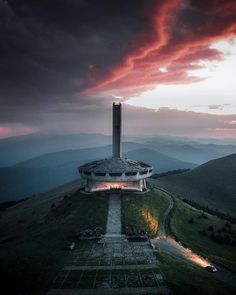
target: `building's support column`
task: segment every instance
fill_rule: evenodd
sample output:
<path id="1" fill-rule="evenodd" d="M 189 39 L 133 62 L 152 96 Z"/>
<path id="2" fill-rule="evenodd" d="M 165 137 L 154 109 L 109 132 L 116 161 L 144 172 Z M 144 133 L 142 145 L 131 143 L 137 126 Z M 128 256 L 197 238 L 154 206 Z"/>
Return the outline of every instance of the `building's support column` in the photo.
<path id="1" fill-rule="evenodd" d="M 89 192 L 89 180 L 87 178 L 86 183 L 85 191 L 88 192 Z"/>
<path id="2" fill-rule="evenodd" d="M 143 189 L 146 190 L 147 189 L 146 185 L 146 181 L 147 180 L 143 179 Z"/>

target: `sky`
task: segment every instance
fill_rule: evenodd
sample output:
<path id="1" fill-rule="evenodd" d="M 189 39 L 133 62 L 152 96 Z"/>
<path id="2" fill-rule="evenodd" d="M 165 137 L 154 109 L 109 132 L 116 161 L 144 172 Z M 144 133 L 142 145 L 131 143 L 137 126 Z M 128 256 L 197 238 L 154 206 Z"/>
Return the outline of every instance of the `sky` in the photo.
<path id="1" fill-rule="evenodd" d="M 156 134 L 195 137 L 236 138 L 236 86 L 234 74 L 236 66 L 236 0 L 131 0 L 127 1 L 89 0 L 0 0 L 0 138 L 38 132 L 61 133 L 75 133 L 82 132 L 111 134 L 111 105 L 114 100 L 123 102 L 124 134 Z"/>

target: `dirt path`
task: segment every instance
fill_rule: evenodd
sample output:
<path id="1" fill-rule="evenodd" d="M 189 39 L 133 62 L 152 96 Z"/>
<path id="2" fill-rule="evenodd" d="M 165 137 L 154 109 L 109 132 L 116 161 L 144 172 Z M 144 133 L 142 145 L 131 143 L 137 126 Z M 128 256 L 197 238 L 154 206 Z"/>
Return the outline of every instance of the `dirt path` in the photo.
<path id="1" fill-rule="evenodd" d="M 173 198 L 169 193 L 161 189 L 158 190 L 163 191 L 161 192 L 165 193 L 165 194 L 168 199 L 169 203 L 169 205 L 164 214 L 163 215 L 161 222 L 160 220 L 160 225 L 158 231 L 158 237 L 161 238 L 165 238 L 167 235 L 166 231 L 167 231 L 169 219 L 170 219 L 170 215 L 174 207 L 174 203 Z"/>
<path id="2" fill-rule="evenodd" d="M 198 255 L 190 249 L 186 248 L 180 243 L 175 241 L 172 237 L 168 236 L 166 231 L 168 227 L 168 223 L 170 219 L 170 215 L 174 207 L 174 200 L 172 195 L 163 189 L 157 188 L 165 194 L 169 201 L 169 206 L 166 210 L 160 223 L 160 227 L 158 232 L 158 236 L 154 239 L 150 240 L 156 250 L 164 252 L 176 258 L 186 262 L 190 264 L 198 266 L 203 268 L 209 265 L 214 265 L 214 264 Z M 218 270 L 216 273 L 212 273 L 212 275 L 229 284 L 236 286 L 236 275 L 226 269 L 222 267 L 216 266 Z"/>

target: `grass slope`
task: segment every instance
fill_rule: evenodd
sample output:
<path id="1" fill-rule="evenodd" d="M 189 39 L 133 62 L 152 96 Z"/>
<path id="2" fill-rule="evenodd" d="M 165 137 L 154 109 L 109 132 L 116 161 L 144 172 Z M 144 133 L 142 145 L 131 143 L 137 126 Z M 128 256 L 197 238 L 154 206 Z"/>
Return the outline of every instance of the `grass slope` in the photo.
<path id="1" fill-rule="evenodd" d="M 229 213 L 236 217 L 236 154 L 232 154 L 232 155 L 210 161 L 188 172 L 178 175 L 173 175 L 161 178 L 162 179 L 157 180 L 158 185 L 166 188 L 172 192 L 181 196 L 181 197 L 193 200 L 203 205 L 207 205 L 212 208 L 224 212 Z"/>
<path id="2" fill-rule="evenodd" d="M 67 246 L 72 242 L 75 233 L 87 228 L 102 227 L 105 229 L 107 216 L 108 202 L 107 197 L 103 196 L 89 197 L 78 192 L 77 191 L 79 183 L 73 183 L 66 186 L 45 194 L 40 197 L 35 197 L 14 206 L 1 213 L 0 224 L 0 269 L 2 285 L 2 289 L 7 288 L 9 294 L 45 294 L 56 274 L 57 274 L 68 254 Z"/>
<path id="3" fill-rule="evenodd" d="M 235 293 L 235 288 L 230 286 L 215 278 L 205 271 L 198 267 L 193 266 L 181 261 L 174 258 L 164 253 L 159 252 L 157 255 L 161 262 L 161 267 L 164 272 L 166 276 L 168 286 L 170 287 L 174 295 L 199 295 L 197 294 L 206 295 L 227 295 Z"/>
<path id="4" fill-rule="evenodd" d="M 218 263 L 235 272 L 236 272 L 236 246 L 224 244 L 220 244 L 212 240 L 210 236 L 213 232 L 215 235 L 219 234 L 216 230 L 222 230 L 222 228 L 225 228 L 225 222 L 217 217 L 209 214 L 205 213 L 204 214 L 206 218 L 201 218 L 203 212 L 194 208 L 180 200 L 176 198 L 176 206 L 173 214 L 171 220 L 170 224 L 172 233 L 186 246 L 202 256 L 208 258 L 212 261 Z M 231 229 L 235 238 L 236 238 L 236 225 L 231 225 Z M 204 235 L 200 232 L 205 229 L 206 235 Z M 213 230 L 209 230 L 209 226 L 213 226 Z M 221 231 L 221 234 L 225 234 L 227 232 Z"/>
<path id="5" fill-rule="evenodd" d="M 122 227 L 127 227 L 125 226 L 132 227 L 138 229 L 146 229 L 150 237 L 153 237 L 157 235 L 158 228 L 159 222 L 163 214 L 167 208 L 169 204 L 163 193 L 153 188 L 151 191 L 145 194 L 124 194 L 122 200 Z"/>

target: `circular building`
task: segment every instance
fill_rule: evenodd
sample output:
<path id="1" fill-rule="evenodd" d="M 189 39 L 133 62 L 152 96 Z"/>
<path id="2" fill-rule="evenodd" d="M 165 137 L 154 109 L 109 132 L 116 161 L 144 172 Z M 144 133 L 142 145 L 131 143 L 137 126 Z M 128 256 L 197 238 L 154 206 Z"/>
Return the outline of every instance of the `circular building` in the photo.
<path id="1" fill-rule="evenodd" d="M 152 176 L 153 167 L 150 165 L 137 160 L 132 160 L 125 158 L 121 158 L 121 104 L 113 103 L 113 154 L 112 158 L 95 161 L 91 162 L 79 167 L 79 171 L 82 178 L 86 180 L 85 192 L 90 192 L 110 190 L 115 190 L 146 191 L 146 183 L 145 178 Z"/>

